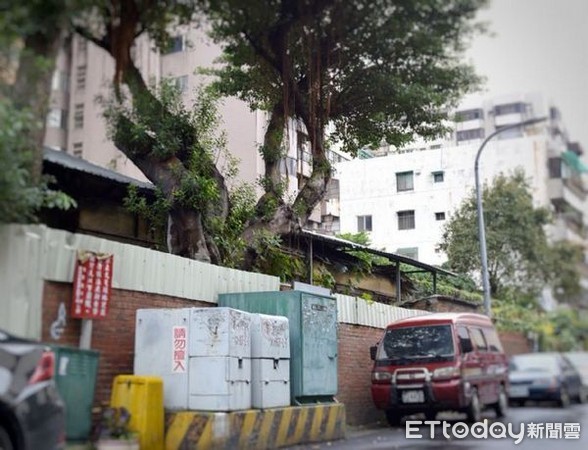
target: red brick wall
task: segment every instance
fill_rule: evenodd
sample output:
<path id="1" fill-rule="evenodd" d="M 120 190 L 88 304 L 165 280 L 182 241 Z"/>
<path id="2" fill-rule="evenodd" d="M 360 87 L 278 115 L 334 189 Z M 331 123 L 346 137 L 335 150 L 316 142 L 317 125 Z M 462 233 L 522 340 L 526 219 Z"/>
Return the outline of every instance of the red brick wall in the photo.
<path id="1" fill-rule="evenodd" d="M 99 405 L 109 401 L 112 383 L 115 376 L 119 374 L 131 374 L 133 370 L 134 346 L 135 311 L 141 308 L 205 307 L 213 306 L 209 303 L 189 300 L 161 295 L 144 293 L 132 291 L 113 289 L 111 302 L 107 319 L 93 321 L 92 342 L 92 349 L 100 352 L 98 379 L 95 400 L 95 404 Z M 46 343 L 62 345 L 78 346 L 82 320 L 69 318 L 72 294 L 72 283 L 45 282 L 43 298 L 42 338 Z M 67 324 L 60 340 L 55 340 L 51 337 L 50 330 L 51 324 L 57 319 L 59 306 L 61 302 L 65 303 L 67 314 Z"/>
<path id="2" fill-rule="evenodd" d="M 133 365 L 135 312 L 138 308 L 168 308 L 192 306 L 201 307 L 213 306 L 209 303 L 188 300 L 160 295 L 113 289 L 112 294 L 112 301 L 107 319 L 93 321 L 92 348 L 100 352 L 98 381 L 95 400 L 95 404 L 100 405 L 109 402 L 112 382 L 116 375 L 132 373 Z M 376 328 L 340 323 L 339 328 L 339 349 L 338 392 L 337 399 L 346 405 L 347 424 L 354 425 L 372 423 L 383 419 L 383 412 L 374 408 L 370 391 L 372 362 L 370 358 L 369 348 L 380 340 L 384 331 Z M 81 320 L 69 318 L 72 288 L 71 283 L 46 282 L 44 287 L 42 336 L 44 341 L 51 344 L 78 346 L 81 326 Z M 57 319 L 59 306 L 63 301 L 68 312 L 67 324 L 61 337 L 58 341 L 51 338 L 50 326 Z"/>
<path id="3" fill-rule="evenodd" d="M 524 333 L 513 331 L 501 331 L 497 334 L 499 334 L 500 339 L 506 354 L 510 356 L 523 353 L 528 353 L 532 351 L 531 343 L 529 341 L 526 337 Z"/>
<path id="4" fill-rule="evenodd" d="M 385 330 L 363 326 L 339 323 L 339 345 L 338 392 L 337 399 L 346 405 L 347 424 L 354 425 L 373 423 L 384 418 L 383 412 L 375 408 L 372 401 L 370 388 L 371 384 L 371 370 L 374 362 L 370 359 L 370 346 L 375 345 L 382 337 Z"/>

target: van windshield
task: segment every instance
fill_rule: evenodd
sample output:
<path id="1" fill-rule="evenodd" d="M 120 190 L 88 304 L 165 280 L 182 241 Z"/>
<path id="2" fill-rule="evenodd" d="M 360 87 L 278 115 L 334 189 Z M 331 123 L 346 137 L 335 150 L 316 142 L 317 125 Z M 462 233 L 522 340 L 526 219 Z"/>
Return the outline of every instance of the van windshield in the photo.
<path id="1" fill-rule="evenodd" d="M 387 330 L 382 343 L 378 349 L 377 360 L 390 360 L 407 361 L 427 359 L 433 361 L 442 361 L 454 359 L 454 346 L 451 329 L 451 325 L 436 325 L 434 326 L 426 326 L 395 328 Z"/>

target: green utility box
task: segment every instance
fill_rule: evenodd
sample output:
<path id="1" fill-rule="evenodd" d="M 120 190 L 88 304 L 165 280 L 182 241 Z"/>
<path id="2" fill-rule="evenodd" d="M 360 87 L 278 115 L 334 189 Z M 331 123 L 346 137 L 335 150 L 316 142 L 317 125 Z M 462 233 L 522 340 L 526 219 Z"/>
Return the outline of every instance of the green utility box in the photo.
<path id="1" fill-rule="evenodd" d="M 66 410 L 66 440 L 71 441 L 87 441 L 90 435 L 92 424 L 92 408 L 97 378 L 99 352 L 91 350 L 84 350 L 72 347 L 52 346 L 56 359 L 55 379 L 57 388 L 65 404 Z"/>
<path id="2" fill-rule="evenodd" d="M 290 346 L 290 379 L 292 404 L 297 404 L 332 401 L 337 392 L 337 371 L 338 351 L 337 328 L 337 306 L 335 298 L 299 291 L 283 291 L 281 292 L 265 292 L 230 294 L 219 294 L 219 306 L 229 307 L 249 312 L 283 316 L 289 318 Z"/>

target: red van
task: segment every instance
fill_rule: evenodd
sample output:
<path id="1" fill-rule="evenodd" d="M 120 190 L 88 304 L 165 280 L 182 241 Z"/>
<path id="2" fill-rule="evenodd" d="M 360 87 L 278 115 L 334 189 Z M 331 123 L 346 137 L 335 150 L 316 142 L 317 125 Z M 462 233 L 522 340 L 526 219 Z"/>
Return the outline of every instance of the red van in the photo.
<path id="1" fill-rule="evenodd" d="M 480 420 L 481 411 L 488 407 L 494 408 L 499 418 L 506 413 L 508 402 L 508 362 L 496 331 L 490 319 L 483 315 L 468 313 L 437 313 L 400 320 L 389 325 L 381 341 L 370 349 L 373 361 L 371 393 L 376 407 L 385 411 L 388 422 L 392 425 L 398 425 L 403 416 L 423 412 L 428 420 L 434 420 L 438 412 L 452 410 L 466 413 L 469 421 L 476 422 Z"/>

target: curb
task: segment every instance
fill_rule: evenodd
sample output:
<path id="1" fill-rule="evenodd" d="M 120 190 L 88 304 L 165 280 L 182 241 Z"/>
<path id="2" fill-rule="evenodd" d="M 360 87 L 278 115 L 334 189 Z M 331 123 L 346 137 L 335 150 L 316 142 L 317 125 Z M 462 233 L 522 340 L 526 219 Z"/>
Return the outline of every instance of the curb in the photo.
<path id="1" fill-rule="evenodd" d="M 221 413 L 182 411 L 168 414 L 165 441 L 165 450 L 185 450 L 189 449 L 208 450 L 232 450 L 236 449 L 261 450 L 314 442 L 321 442 L 345 438 L 345 408 L 343 404 L 315 405 L 279 408 L 262 410 L 252 410 Z"/>

